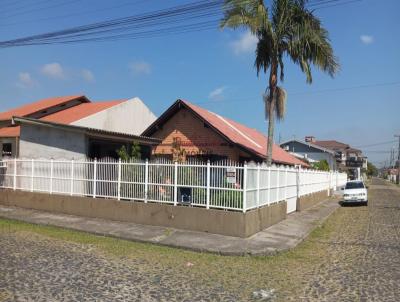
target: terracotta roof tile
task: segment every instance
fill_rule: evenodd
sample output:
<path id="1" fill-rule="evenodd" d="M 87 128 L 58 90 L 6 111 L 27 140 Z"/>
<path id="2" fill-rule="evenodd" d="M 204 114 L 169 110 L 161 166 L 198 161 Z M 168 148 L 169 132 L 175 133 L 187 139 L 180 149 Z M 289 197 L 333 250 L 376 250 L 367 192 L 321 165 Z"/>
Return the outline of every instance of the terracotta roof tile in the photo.
<path id="1" fill-rule="evenodd" d="M 45 116 L 41 120 L 60 123 L 69 124 L 111 107 L 112 107 L 126 101 L 127 100 L 116 100 L 114 101 L 101 102 L 87 103 L 83 103 L 79 105 L 71 107 L 61 111 Z"/>
<path id="2" fill-rule="evenodd" d="M 5 127 L 0 129 L 0 137 L 19 137 L 20 135 L 20 126 L 11 126 L 9 127 Z"/>
<path id="3" fill-rule="evenodd" d="M 346 144 L 333 140 L 326 140 L 324 141 L 317 141 L 313 142 L 313 144 L 329 149 L 345 149 L 349 147 L 349 146 L 350 145 Z"/>
<path id="4" fill-rule="evenodd" d="M 47 109 L 54 106 L 60 105 L 67 102 L 75 99 L 82 98 L 85 102 L 89 102 L 84 95 L 77 95 L 75 96 L 68 96 L 48 98 L 40 100 L 39 101 L 24 105 L 6 112 L 0 112 L 0 120 L 8 120 L 15 116 L 19 116 L 24 117 L 39 111 Z"/>
<path id="5" fill-rule="evenodd" d="M 255 153 L 259 156 L 265 158 L 267 153 L 267 137 L 257 130 L 245 126 L 230 119 L 226 118 L 183 100 L 181 101 L 185 104 L 225 136 L 234 143 L 238 144 Z M 278 146 L 274 144 L 272 153 L 273 161 L 279 163 L 295 165 L 308 165 L 296 158 Z"/>
<path id="6" fill-rule="evenodd" d="M 127 100 L 115 100 L 113 101 L 100 102 L 90 103 L 84 103 L 71 107 L 65 109 L 41 118 L 40 120 L 59 123 L 64 124 L 69 124 L 94 114 L 101 111 L 119 104 Z M 20 127 L 11 127 L 5 127 L 0 129 L 0 137 L 20 137 Z M 15 116 L 14 114 L 11 116 Z"/>

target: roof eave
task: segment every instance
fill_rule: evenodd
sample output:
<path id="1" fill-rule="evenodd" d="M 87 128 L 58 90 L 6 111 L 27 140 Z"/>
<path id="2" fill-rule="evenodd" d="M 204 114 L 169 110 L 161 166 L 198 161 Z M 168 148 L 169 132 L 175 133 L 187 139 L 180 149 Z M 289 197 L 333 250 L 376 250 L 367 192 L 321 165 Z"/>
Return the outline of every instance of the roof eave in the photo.
<path id="1" fill-rule="evenodd" d="M 124 133 L 110 131 L 98 129 L 79 126 L 73 125 L 62 124 L 58 123 L 39 120 L 30 118 L 20 117 L 13 117 L 13 124 L 17 125 L 20 124 L 26 124 L 37 125 L 54 128 L 62 129 L 75 132 L 84 133 L 88 135 L 93 136 L 101 137 L 111 139 L 111 138 L 124 140 L 129 141 L 135 140 L 140 142 L 147 143 L 153 145 L 159 144 L 161 141 L 160 139 L 142 136 L 133 135 Z"/>

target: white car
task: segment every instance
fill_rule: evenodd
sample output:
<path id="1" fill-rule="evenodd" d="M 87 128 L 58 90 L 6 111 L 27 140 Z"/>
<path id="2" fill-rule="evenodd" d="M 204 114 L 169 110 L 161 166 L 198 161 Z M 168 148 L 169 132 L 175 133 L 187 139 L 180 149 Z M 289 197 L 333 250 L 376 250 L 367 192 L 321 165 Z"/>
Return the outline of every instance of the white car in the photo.
<path id="1" fill-rule="evenodd" d="M 356 181 L 348 181 L 345 186 L 343 194 L 344 202 L 354 203 L 358 202 L 363 203 L 366 205 L 368 204 L 368 197 L 367 188 L 363 182 L 359 180 L 354 180 Z"/>

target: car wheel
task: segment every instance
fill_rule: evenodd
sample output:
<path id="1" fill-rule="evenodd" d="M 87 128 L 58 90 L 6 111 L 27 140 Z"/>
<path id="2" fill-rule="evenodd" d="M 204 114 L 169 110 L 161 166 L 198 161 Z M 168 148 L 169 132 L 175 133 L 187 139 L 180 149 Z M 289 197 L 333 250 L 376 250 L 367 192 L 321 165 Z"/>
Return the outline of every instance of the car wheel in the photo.
<path id="1" fill-rule="evenodd" d="M 364 204 L 366 206 L 368 206 L 368 201 L 365 201 Z"/>

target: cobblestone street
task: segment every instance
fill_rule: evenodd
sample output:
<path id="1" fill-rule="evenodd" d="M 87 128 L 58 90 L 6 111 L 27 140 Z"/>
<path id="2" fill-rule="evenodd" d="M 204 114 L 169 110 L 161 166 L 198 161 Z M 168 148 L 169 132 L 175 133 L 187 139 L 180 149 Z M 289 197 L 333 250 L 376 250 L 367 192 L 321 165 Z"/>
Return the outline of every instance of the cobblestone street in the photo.
<path id="1" fill-rule="evenodd" d="M 369 206 L 347 206 L 339 208 L 327 221 L 294 250 L 274 256 L 262 257 L 233 257 L 205 254 L 96 236 L 49 227 L 37 226 L 0 219 L 0 301 L 264 301 L 258 291 L 273 292 L 266 301 L 400 301 L 400 189 L 381 180 L 374 179 L 369 191 Z"/>

